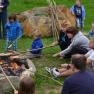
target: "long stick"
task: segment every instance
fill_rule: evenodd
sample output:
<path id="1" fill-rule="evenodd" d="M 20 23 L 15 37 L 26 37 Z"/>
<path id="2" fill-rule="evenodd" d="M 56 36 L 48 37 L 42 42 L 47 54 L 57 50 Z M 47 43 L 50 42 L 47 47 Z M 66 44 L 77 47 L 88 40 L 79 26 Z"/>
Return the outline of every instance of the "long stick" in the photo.
<path id="1" fill-rule="evenodd" d="M 3 69 L 1 65 L 0 64 L 0 68 L 3 73 L 5 77 L 6 78 L 13 89 L 15 92 L 16 90 L 14 86 L 6 74 Z"/>
<path id="2" fill-rule="evenodd" d="M 44 49 L 49 48 L 54 46 L 49 45 L 51 46 L 46 46 L 42 48 L 35 49 L 24 51 L 19 51 L 22 53 L 33 51 L 41 50 Z"/>
<path id="3" fill-rule="evenodd" d="M 50 79 L 57 83 L 61 86 L 63 85 L 63 84 L 53 78 L 43 74 L 38 74 L 40 75 Z"/>

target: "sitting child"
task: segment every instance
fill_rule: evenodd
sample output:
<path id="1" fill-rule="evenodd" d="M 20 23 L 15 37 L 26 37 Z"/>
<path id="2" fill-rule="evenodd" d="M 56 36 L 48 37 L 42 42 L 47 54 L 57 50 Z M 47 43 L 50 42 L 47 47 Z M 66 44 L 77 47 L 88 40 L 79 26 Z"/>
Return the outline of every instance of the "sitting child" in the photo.
<path id="1" fill-rule="evenodd" d="M 90 32 L 89 30 L 88 36 L 91 37 L 89 38 L 94 37 L 94 23 L 92 23 L 92 28 Z"/>
<path id="2" fill-rule="evenodd" d="M 17 40 L 18 36 L 20 38 L 22 35 L 22 29 L 20 23 L 19 23 L 15 14 L 13 14 L 8 17 L 8 21 L 5 26 L 6 36 L 6 51 L 11 50 L 12 50 L 16 51 L 17 49 Z"/>
<path id="3" fill-rule="evenodd" d="M 72 74 L 76 72 L 74 71 L 73 70 L 73 69 L 71 65 L 72 64 L 63 64 L 62 63 L 61 68 L 56 69 L 58 68 L 52 68 L 46 67 L 46 71 L 53 75 L 54 77 L 67 76 L 72 75 Z M 89 47 L 92 49 L 85 54 L 85 56 L 87 57 L 87 61 L 86 64 L 87 62 L 87 67 L 90 67 L 86 69 L 89 69 L 91 72 L 94 68 L 94 39 L 93 37 L 89 44 Z"/>
<path id="4" fill-rule="evenodd" d="M 41 34 L 39 32 L 35 32 L 34 37 L 34 39 L 31 45 L 31 47 L 29 53 L 27 53 L 27 56 L 28 58 L 39 57 L 41 56 L 43 46 L 41 38 Z"/>

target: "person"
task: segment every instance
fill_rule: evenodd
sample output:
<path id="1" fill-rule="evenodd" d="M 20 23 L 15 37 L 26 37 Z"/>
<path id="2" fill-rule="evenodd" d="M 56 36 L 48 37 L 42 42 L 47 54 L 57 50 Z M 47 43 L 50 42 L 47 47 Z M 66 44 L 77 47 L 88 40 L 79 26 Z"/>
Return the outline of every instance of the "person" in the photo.
<path id="1" fill-rule="evenodd" d="M 85 10 L 85 9 L 83 5 L 82 5 L 80 0 L 76 0 L 76 4 L 72 6 L 71 10 L 70 8 L 71 13 L 75 15 L 76 17 L 77 28 L 82 29 L 83 29 L 84 25 L 85 13 L 86 15 Z"/>
<path id="2" fill-rule="evenodd" d="M 59 45 L 59 46 L 61 50 L 61 51 L 66 49 L 70 44 L 71 43 L 71 39 L 69 38 L 68 37 L 66 33 L 66 29 L 68 28 L 68 23 L 67 25 L 66 21 L 63 21 L 61 25 L 61 28 L 59 34 L 59 40 L 57 41 L 52 43 L 52 46 Z"/>
<path id="3" fill-rule="evenodd" d="M 15 50 L 17 50 L 17 39 L 21 37 L 22 35 L 22 28 L 18 20 L 17 19 L 16 15 L 15 14 L 11 14 L 8 18 L 8 21 L 5 26 L 6 36 L 6 51 L 11 50 L 17 51 Z"/>
<path id="4" fill-rule="evenodd" d="M 63 76 L 63 77 L 72 75 L 73 73 L 74 75 L 74 71 L 72 69 L 72 65 L 70 64 L 61 64 L 61 66 L 62 67 L 58 68 L 53 67 L 55 68 L 46 67 L 46 71 L 48 72 L 55 77 L 59 77 Z M 89 47 L 90 49 L 85 55 L 86 59 L 87 57 L 87 63 L 86 61 L 87 66 L 87 70 L 94 72 L 94 38 L 92 38 L 89 43 Z"/>
<path id="5" fill-rule="evenodd" d="M 43 44 L 41 39 L 41 35 L 39 31 L 38 33 L 37 29 L 34 34 L 34 39 L 31 45 L 31 47 L 28 53 L 27 54 L 28 59 L 29 58 L 40 57 L 42 53 Z"/>
<path id="6" fill-rule="evenodd" d="M 88 35 L 90 38 L 94 37 L 94 23 L 92 23 L 92 28 L 89 32 Z"/>
<path id="7" fill-rule="evenodd" d="M 94 73 L 90 72 L 86 70 L 86 57 L 83 55 L 77 54 L 72 56 L 72 61 L 71 59 L 72 63 L 73 71 L 75 71 L 75 73 L 69 77 L 65 79 L 61 93 L 62 94 L 94 94 L 94 88 L 93 90 L 94 84 L 94 80 L 93 82 L 94 78 Z"/>
<path id="8" fill-rule="evenodd" d="M 35 94 L 35 82 L 29 77 L 24 77 L 20 82 L 20 83 L 18 91 L 14 91 L 14 94 Z"/>
<path id="9" fill-rule="evenodd" d="M 0 38 L 5 38 L 6 34 L 4 27 L 7 21 L 7 8 L 9 4 L 9 0 L 0 0 Z"/>
<path id="10" fill-rule="evenodd" d="M 89 47 L 89 41 L 87 37 L 83 35 L 84 34 L 76 29 L 78 28 L 73 27 L 69 27 L 66 31 L 67 36 L 70 38 L 71 38 L 71 44 L 64 50 L 60 52 L 53 55 L 53 57 L 60 56 L 63 58 L 70 58 L 71 56 L 72 55 L 77 53 L 81 54 L 85 54 L 90 50 Z"/>

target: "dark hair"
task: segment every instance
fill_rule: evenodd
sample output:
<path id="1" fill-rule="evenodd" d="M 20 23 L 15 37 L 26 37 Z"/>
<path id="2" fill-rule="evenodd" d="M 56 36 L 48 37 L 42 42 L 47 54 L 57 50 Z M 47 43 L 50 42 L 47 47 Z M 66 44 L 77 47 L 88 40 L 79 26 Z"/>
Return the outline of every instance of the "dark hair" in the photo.
<path id="1" fill-rule="evenodd" d="M 70 33 L 74 35 L 73 36 L 77 34 L 78 33 L 78 29 L 77 28 L 72 26 L 73 27 L 68 27 L 66 31 L 66 33 Z"/>
<path id="2" fill-rule="evenodd" d="M 21 80 L 18 92 L 18 94 L 34 94 L 35 92 L 35 84 L 33 80 L 29 77 L 26 77 Z"/>
<path id="3" fill-rule="evenodd" d="M 8 17 L 9 21 L 12 19 L 15 21 L 17 20 L 16 14 L 12 14 Z"/>
<path id="4" fill-rule="evenodd" d="M 74 64 L 74 67 L 78 69 L 82 72 L 86 70 L 86 57 L 84 55 L 80 54 L 75 54 L 74 56 L 73 54 L 71 59 L 73 66 Z"/>

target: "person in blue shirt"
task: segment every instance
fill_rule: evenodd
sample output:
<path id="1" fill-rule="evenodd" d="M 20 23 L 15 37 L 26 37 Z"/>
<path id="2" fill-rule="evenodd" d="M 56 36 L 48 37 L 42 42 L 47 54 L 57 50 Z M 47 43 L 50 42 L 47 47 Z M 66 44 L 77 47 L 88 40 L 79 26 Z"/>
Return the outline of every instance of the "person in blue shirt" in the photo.
<path id="1" fill-rule="evenodd" d="M 74 72 L 75 70 L 75 73 L 69 77 L 65 79 L 62 90 L 61 94 L 94 94 L 94 73 L 91 72 L 86 70 L 86 57 L 84 55 L 78 54 L 74 54 L 76 55 L 73 55 L 71 60 L 72 64 L 72 68 Z"/>
<path id="2" fill-rule="evenodd" d="M 31 45 L 30 52 L 28 54 L 28 58 L 39 57 L 41 56 L 43 45 L 41 38 L 41 34 L 37 31 L 35 31 L 34 35 L 34 39 Z"/>
<path id="3" fill-rule="evenodd" d="M 5 26 L 6 36 L 6 51 L 11 50 L 12 50 L 16 51 L 17 49 L 17 39 L 21 37 L 22 35 L 22 28 L 18 20 L 17 19 L 16 15 L 15 14 L 11 14 L 8 18 L 8 21 Z M 11 47 L 10 48 L 10 46 L 11 46 Z"/>
<path id="4" fill-rule="evenodd" d="M 9 0 L 0 0 L 0 39 L 3 38 L 5 38 L 6 34 L 4 27 L 7 21 L 7 8 L 9 4 Z"/>
<path id="5" fill-rule="evenodd" d="M 94 23 L 92 23 L 92 28 L 89 32 L 88 35 L 90 38 L 94 37 Z"/>
<path id="6" fill-rule="evenodd" d="M 77 28 L 82 29 L 83 29 L 84 25 L 85 13 L 86 15 L 85 10 L 85 9 L 83 5 L 82 5 L 80 0 L 76 0 L 76 4 L 72 6 L 71 10 L 70 8 L 71 13 L 75 15 L 76 17 L 76 24 Z"/>

